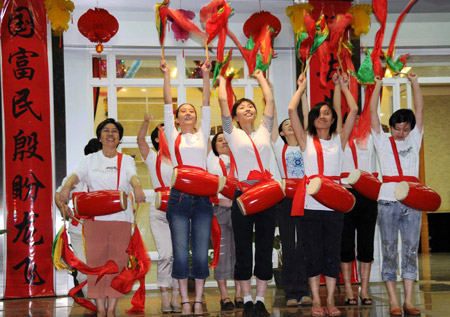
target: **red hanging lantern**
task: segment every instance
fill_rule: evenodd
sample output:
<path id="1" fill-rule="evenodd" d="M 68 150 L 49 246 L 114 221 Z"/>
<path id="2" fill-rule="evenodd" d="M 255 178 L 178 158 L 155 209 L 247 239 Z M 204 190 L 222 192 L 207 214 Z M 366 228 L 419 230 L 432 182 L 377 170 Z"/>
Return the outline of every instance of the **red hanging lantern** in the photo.
<path id="1" fill-rule="evenodd" d="M 281 29 L 281 23 L 278 18 L 273 15 L 269 12 L 265 11 L 261 11 L 255 13 L 249 18 L 245 21 L 243 28 L 244 33 L 247 38 L 251 38 L 249 37 L 252 36 L 257 39 L 261 31 L 263 26 L 266 25 L 274 29 L 274 34 L 273 38 L 277 36 Z"/>
<path id="2" fill-rule="evenodd" d="M 103 50 L 103 45 L 100 43 L 105 43 L 109 41 L 117 32 L 119 28 L 119 24 L 116 18 L 110 14 L 107 10 L 100 8 L 94 8 L 94 10 L 90 9 L 79 18 L 78 23 L 78 28 L 81 34 L 87 38 L 92 42 L 97 43 L 96 48 L 97 53 L 101 53 Z"/>

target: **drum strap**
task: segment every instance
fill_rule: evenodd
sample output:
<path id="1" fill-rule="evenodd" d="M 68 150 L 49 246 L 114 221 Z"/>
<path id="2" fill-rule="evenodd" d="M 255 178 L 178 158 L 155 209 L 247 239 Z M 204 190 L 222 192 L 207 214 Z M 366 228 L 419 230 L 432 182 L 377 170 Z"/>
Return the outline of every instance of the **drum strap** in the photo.
<path id="1" fill-rule="evenodd" d="M 117 178 L 117 190 L 119 190 L 120 177 L 121 167 L 122 157 L 123 159 L 123 155 L 122 153 L 118 153 L 117 166 L 118 164 L 117 169 L 118 169 Z"/>
<path id="2" fill-rule="evenodd" d="M 410 176 L 404 176 L 403 173 L 399 156 L 395 141 L 392 136 L 389 138 L 391 145 L 396 164 L 399 176 L 384 176 L 383 174 L 383 183 L 396 182 L 407 181 L 414 182 L 418 182 L 420 181 L 416 178 L 418 177 Z"/>
<path id="3" fill-rule="evenodd" d="M 352 139 L 348 141 L 349 148 L 351 149 L 352 156 L 355 168 L 356 169 L 358 169 L 358 163 L 357 152 L 355 144 Z M 350 173 L 348 172 L 344 172 L 340 174 L 340 178 L 348 178 L 348 177 Z"/>
<path id="4" fill-rule="evenodd" d="M 352 141 L 354 140 L 350 140 L 349 139 L 348 144 L 351 150 L 354 163 L 355 167 L 355 169 L 358 169 L 358 163 L 357 150 L 354 142 Z"/>
<path id="5" fill-rule="evenodd" d="M 259 167 L 260 171 L 256 170 L 254 170 L 250 171 L 249 176 L 248 174 L 247 180 L 258 180 L 261 182 L 257 182 L 253 184 L 249 184 L 245 182 L 239 182 L 238 186 L 241 191 L 244 192 L 259 183 L 263 182 L 268 181 L 272 178 L 272 174 L 267 170 L 264 170 L 264 168 L 258 151 L 255 144 L 250 136 L 250 135 L 247 134 L 252 144 Z"/>
<path id="6" fill-rule="evenodd" d="M 162 155 L 161 151 L 159 151 L 157 155 L 156 166 L 156 172 L 158 180 L 161 186 L 161 190 L 159 191 L 170 188 L 165 185 L 163 180 L 162 177 L 161 167 Z M 156 189 L 155 190 L 156 192 Z"/>
<path id="7" fill-rule="evenodd" d="M 306 185 L 309 184 L 310 180 L 316 177 L 325 178 L 332 180 L 340 180 L 340 176 L 327 176 L 323 175 L 324 169 L 324 162 L 322 146 L 318 137 L 314 135 L 313 140 L 314 145 L 317 155 L 317 161 L 319 174 L 315 175 L 311 175 L 309 176 L 305 175 L 302 180 L 297 187 L 297 189 L 294 196 L 292 208 L 291 212 L 291 216 L 304 216 L 304 207 L 306 191 Z"/>
<path id="8" fill-rule="evenodd" d="M 282 159 L 283 167 L 285 175 L 285 178 L 288 178 L 286 161 L 285 156 L 288 146 L 287 144 L 284 144 L 282 152 Z"/>
<path id="9" fill-rule="evenodd" d="M 179 133 L 175 141 L 175 146 L 174 144 L 175 150 L 175 155 L 177 162 L 178 165 L 183 165 L 181 156 L 179 148 L 180 147 L 181 139 L 181 133 Z"/>
<path id="10" fill-rule="evenodd" d="M 222 170 L 223 176 L 227 177 L 225 176 L 227 176 L 227 172 L 225 164 L 221 158 L 219 158 L 219 163 Z"/>

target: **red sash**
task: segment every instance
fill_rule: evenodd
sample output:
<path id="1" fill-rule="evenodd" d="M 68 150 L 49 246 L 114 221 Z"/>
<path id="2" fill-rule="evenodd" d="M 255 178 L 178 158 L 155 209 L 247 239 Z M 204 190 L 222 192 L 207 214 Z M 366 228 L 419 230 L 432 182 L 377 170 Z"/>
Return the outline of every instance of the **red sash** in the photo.
<path id="1" fill-rule="evenodd" d="M 243 192 L 253 187 L 259 183 L 267 181 L 271 179 L 272 175 L 268 170 L 264 170 L 264 168 L 258 151 L 253 141 L 250 136 L 250 135 L 247 134 L 252 144 L 258 164 L 260 171 L 256 170 L 252 170 L 247 177 L 247 180 L 257 180 L 261 181 L 254 184 L 250 184 L 243 182 L 239 182 L 239 189 Z"/>
<path id="2" fill-rule="evenodd" d="M 383 183 L 398 182 L 404 181 L 420 183 L 420 182 L 417 177 L 413 176 L 409 176 L 403 175 L 403 173 L 398 152 L 395 141 L 392 136 L 388 139 L 390 139 L 390 141 L 395 160 L 399 176 L 384 176 L 383 174 Z"/>
<path id="3" fill-rule="evenodd" d="M 162 158 L 162 154 L 160 150 L 157 155 L 156 165 L 155 167 L 158 180 L 160 184 L 160 187 L 154 188 L 155 192 L 160 192 L 171 189 L 170 188 L 170 187 L 165 185 L 162 177 L 161 166 Z"/>
<path id="4" fill-rule="evenodd" d="M 340 176 L 327 176 L 323 175 L 324 171 L 324 162 L 322 146 L 318 137 L 314 135 L 313 140 L 314 146 L 317 154 L 317 158 L 318 168 L 319 173 L 316 175 L 304 176 L 301 182 L 298 186 L 294 198 L 291 212 L 291 216 L 304 216 L 304 207 L 306 191 L 306 184 L 309 184 L 310 180 L 316 177 L 326 178 L 332 180 L 340 180 Z"/>

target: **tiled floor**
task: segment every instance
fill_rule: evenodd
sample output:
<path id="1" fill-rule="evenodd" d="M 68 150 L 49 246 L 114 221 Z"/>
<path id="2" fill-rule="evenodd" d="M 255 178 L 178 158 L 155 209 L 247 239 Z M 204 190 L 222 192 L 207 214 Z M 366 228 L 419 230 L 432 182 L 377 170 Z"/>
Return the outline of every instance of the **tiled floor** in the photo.
<path id="1" fill-rule="evenodd" d="M 420 256 L 419 260 L 420 270 L 420 279 L 415 285 L 414 299 L 418 308 L 422 309 L 422 316 L 450 316 L 450 254 L 439 253 L 426 256 Z M 85 310 L 67 297 L 52 298 L 9 300 L 0 301 L 0 315 L 5 316 L 85 316 Z M 336 293 L 336 304 L 345 316 L 389 316 L 389 308 L 386 290 L 382 283 L 371 283 L 370 290 L 375 303 L 371 306 L 365 307 L 361 306 L 351 307 L 344 305 L 344 294 Z M 268 290 L 266 297 L 266 306 L 272 316 L 306 316 L 311 315 L 311 307 L 289 308 L 285 306 L 284 292 L 272 286 Z M 206 288 L 205 295 L 204 310 L 208 312 L 209 316 L 242 316 L 242 310 L 229 313 L 221 313 L 219 304 L 220 296 L 217 288 Z M 147 291 L 145 313 L 136 315 L 160 315 L 160 298 L 158 290 Z M 119 317 L 127 315 L 125 310 L 130 308 L 131 294 L 120 300 L 116 312 Z M 398 283 L 398 292 L 401 299 L 403 295 L 401 283 Z M 325 296 L 325 288 L 323 287 L 320 292 Z M 356 294 L 359 285 L 355 285 L 354 289 Z M 232 289 L 230 287 L 230 296 L 233 297 Z"/>

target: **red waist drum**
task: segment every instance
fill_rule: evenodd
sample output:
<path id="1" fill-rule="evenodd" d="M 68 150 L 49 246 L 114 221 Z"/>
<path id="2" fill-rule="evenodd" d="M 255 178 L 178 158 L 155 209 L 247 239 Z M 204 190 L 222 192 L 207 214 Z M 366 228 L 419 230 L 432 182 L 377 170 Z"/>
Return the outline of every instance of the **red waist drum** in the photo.
<path id="1" fill-rule="evenodd" d="M 309 185 L 307 189 L 308 194 L 315 198 L 317 201 L 330 209 L 346 213 L 352 210 L 355 204 L 356 199 L 349 191 L 342 186 L 329 179 L 325 178 L 316 177 L 311 180 Z"/>
<path id="2" fill-rule="evenodd" d="M 271 180 L 266 182 L 258 183 L 243 193 L 237 200 L 238 205 L 242 214 L 245 215 L 255 214 L 267 209 L 275 205 L 282 200 L 285 196 L 282 186 L 277 180 Z"/>
<path id="3" fill-rule="evenodd" d="M 218 194 L 222 189 L 226 181 L 225 177 L 220 178 L 216 175 L 207 172 L 199 168 L 182 166 L 174 168 L 171 181 L 171 187 L 188 194 L 199 196 L 213 196 Z"/>
<path id="4" fill-rule="evenodd" d="M 396 185 L 394 194 L 396 199 L 401 202 L 407 206 L 420 211 L 435 211 L 440 208 L 441 203 L 441 199 L 440 195 L 430 188 L 426 186 L 419 183 L 403 181 Z"/>
<path id="5" fill-rule="evenodd" d="M 293 199 L 299 183 L 302 182 L 302 179 L 291 179 L 283 178 L 282 182 L 282 186 L 284 189 L 285 194 L 287 198 Z"/>
<path id="6" fill-rule="evenodd" d="M 237 188 L 238 184 L 238 180 L 236 178 L 232 177 L 227 177 L 225 184 L 223 188 L 220 193 L 224 196 L 231 200 L 235 199 L 234 198 L 235 192 Z"/>
<path id="7" fill-rule="evenodd" d="M 158 210 L 166 212 L 167 207 L 170 194 L 170 188 L 164 189 L 161 188 L 161 187 L 155 189 L 155 208 Z"/>
<path id="8" fill-rule="evenodd" d="M 348 183 L 357 191 L 364 196 L 372 200 L 377 201 L 379 193 L 382 183 L 374 175 L 362 170 L 356 169 L 350 173 L 348 177 Z"/>
<path id="9" fill-rule="evenodd" d="M 73 195 L 74 207 L 74 213 L 76 217 L 83 218 L 88 218 L 98 216 L 102 216 L 116 213 L 127 209 L 127 195 L 124 191 L 112 190 L 102 190 L 100 191 L 95 191 L 86 193 L 76 194 Z"/>

